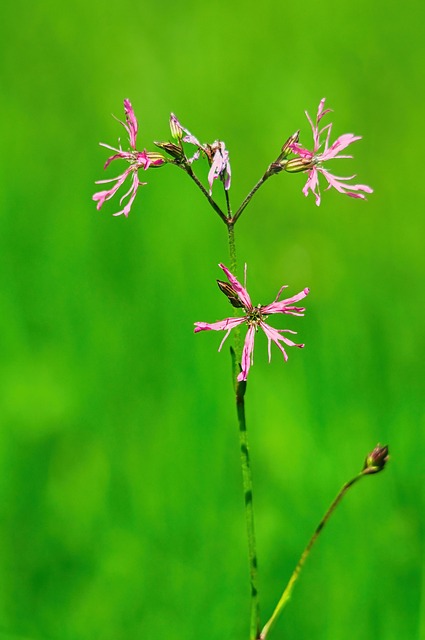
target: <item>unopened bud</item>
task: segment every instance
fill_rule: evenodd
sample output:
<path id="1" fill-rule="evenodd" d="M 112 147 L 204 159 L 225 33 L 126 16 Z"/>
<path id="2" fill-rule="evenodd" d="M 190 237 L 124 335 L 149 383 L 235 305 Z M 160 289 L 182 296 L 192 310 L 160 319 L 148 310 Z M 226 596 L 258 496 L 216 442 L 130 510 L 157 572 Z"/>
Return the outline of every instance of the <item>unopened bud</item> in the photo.
<path id="1" fill-rule="evenodd" d="M 217 283 L 220 289 L 226 296 L 233 307 L 238 308 L 243 308 L 243 304 L 239 298 L 237 293 L 230 284 L 223 281 L 217 280 Z"/>
<path id="2" fill-rule="evenodd" d="M 279 155 L 279 160 L 282 160 L 292 153 L 292 145 L 293 145 L 299 141 L 299 130 L 289 137 L 282 147 L 280 157 Z"/>
<path id="3" fill-rule="evenodd" d="M 302 172 L 310 169 L 314 167 L 316 163 L 313 159 L 303 158 L 299 156 L 294 158 L 287 161 L 284 167 L 285 171 L 292 173 Z"/>
<path id="4" fill-rule="evenodd" d="M 277 174 L 286 169 L 288 162 L 288 157 L 292 152 L 294 154 L 293 145 L 296 145 L 299 139 L 299 130 L 298 130 L 288 138 L 282 147 L 281 152 L 275 161 L 269 165 L 264 177 L 267 178 L 273 175 Z"/>
<path id="5" fill-rule="evenodd" d="M 165 151 L 174 158 L 179 160 L 183 158 L 184 154 L 182 148 L 174 143 L 170 142 L 154 142 L 154 144 Z"/>
<path id="6" fill-rule="evenodd" d="M 170 115 L 170 128 L 172 137 L 178 140 L 179 142 L 182 138 L 183 134 L 183 130 L 178 120 L 175 115 L 172 112 Z"/>
<path id="7" fill-rule="evenodd" d="M 148 152 L 145 154 L 149 162 L 149 167 L 159 167 L 164 165 L 167 161 L 165 157 L 161 154 L 157 152 Z"/>
<path id="8" fill-rule="evenodd" d="M 372 474 L 377 473 L 383 470 L 385 466 L 389 459 L 389 450 L 388 446 L 381 446 L 379 443 L 367 457 L 366 457 L 363 470 L 363 474 Z"/>

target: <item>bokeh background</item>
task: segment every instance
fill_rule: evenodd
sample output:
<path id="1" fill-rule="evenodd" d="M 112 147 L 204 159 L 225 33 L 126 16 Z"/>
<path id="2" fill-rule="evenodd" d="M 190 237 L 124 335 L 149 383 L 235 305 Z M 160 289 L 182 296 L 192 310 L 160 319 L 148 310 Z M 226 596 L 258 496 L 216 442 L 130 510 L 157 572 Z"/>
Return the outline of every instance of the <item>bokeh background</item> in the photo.
<path id="1" fill-rule="evenodd" d="M 218 321 L 231 310 L 216 286 L 219 261 L 228 262 L 225 228 L 189 179 L 172 166 L 148 173 L 129 218 L 113 218 L 117 200 L 97 212 L 91 197 L 108 153 L 97 142 L 115 143 L 124 132 L 110 114 L 122 118 L 122 99 L 130 97 L 139 119 L 141 147 L 169 138 L 168 119 L 171 110 L 203 141 L 223 139 L 230 150 L 233 174 L 232 201 L 235 207 L 274 158 L 287 136 L 300 127 L 303 141 L 311 141 L 304 110 L 314 113 L 322 96 L 333 109 L 334 135 L 349 132 L 364 135 L 353 149 L 355 160 L 340 161 L 336 174 L 353 174 L 376 190 L 366 203 L 326 191 L 320 208 L 301 194 L 304 176 L 282 174 L 268 181 L 236 226 L 239 266 L 248 263 L 248 282 L 254 303 L 271 301 L 282 283 L 293 293 L 310 286 L 306 317 L 275 324 L 297 330 L 305 350 L 291 350 L 285 365 L 276 348 L 269 366 L 264 337 L 259 337 L 246 396 L 254 478 L 263 623 L 270 614 L 310 534 L 342 483 L 357 472 L 376 442 L 389 443 L 392 457 L 388 470 L 357 485 L 338 510 L 311 555 L 292 599 L 270 638 L 325 640 L 410 640 L 425 639 L 424 506 L 424 220 L 422 165 L 424 97 L 423 8 L 418 0 L 406 3 L 360 0 L 351 4 L 327 0 L 322 3 L 153 1 L 126 2 L 75 0 L 71 3 L 14 1 L 1 9 L 0 299 L 1 371 L 0 404 L 0 639 L 101 640 L 219 640 L 248 638 L 249 587 L 237 433 L 227 346 L 218 354 L 219 334 L 192 335 L 194 320 Z"/>

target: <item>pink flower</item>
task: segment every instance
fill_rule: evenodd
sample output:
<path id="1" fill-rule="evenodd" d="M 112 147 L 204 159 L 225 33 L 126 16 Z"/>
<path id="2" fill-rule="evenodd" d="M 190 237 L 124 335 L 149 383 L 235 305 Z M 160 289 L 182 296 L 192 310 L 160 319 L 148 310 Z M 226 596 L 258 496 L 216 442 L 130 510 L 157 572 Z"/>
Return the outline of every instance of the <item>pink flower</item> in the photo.
<path id="1" fill-rule="evenodd" d="M 98 211 L 106 201 L 113 197 L 129 176 L 131 176 L 131 185 L 129 189 L 120 199 L 120 206 L 127 197 L 128 200 L 124 208 L 113 215 L 117 216 L 123 214 L 127 217 L 129 213 L 137 193 L 138 187 L 147 183 L 139 181 L 138 173 L 139 169 L 147 170 L 150 167 L 158 167 L 164 165 L 166 161 L 163 155 L 156 152 L 137 151 L 136 144 L 138 129 L 138 123 L 129 99 L 124 99 L 124 106 L 126 122 L 119 121 L 123 126 L 127 132 L 131 149 L 130 151 L 123 151 L 121 147 L 118 149 L 104 143 L 99 143 L 104 147 L 114 151 L 114 154 L 108 158 L 104 166 L 105 170 L 115 159 L 122 159 L 127 161 L 130 165 L 122 174 L 114 178 L 96 181 L 96 184 L 116 183 L 109 189 L 97 192 L 93 196 L 93 200 L 97 202 Z"/>
<path id="2" fill-rule="evenodd" d="M 212 323 L 199 322 L 195 323 L 195 333 L 206 330 L 227 331 L 219 347 L 219 351 L 233 328 L 244 323 L 248 325 L 248 329 L 243 349 L 240 374 L 238 376 L 238 381 L 246 381 L 250 367 L 253 362 L 254 341 L 255 335 L 259 328 L 263 330 L 268 340 L 268 348 L 269 362 L 271 358 L 271 342 L 275 343 L 282 353 L 285 361 L 289 359 L 282 343 L 291 346 L 304 347 L 304 344 L 297 344 L 282 334 L 286 333 L 295 334 L 296 332 L 286 329 L 276 329 L 268 325 L 265 321 L 269 315 L 278 313 L 299 316 L 303 316 L 305 308 L 292 305 L 307 296 L 309 289 L 305 289 L 293 297 L 279 301 L 279 297 L 286 286 L 281 287 L 275 300 L 270 304 L 265 306 L 259 305 L 254 308 L 246 288 L 240 284 L 236 278 L 223 264 L 219 264 L 220 268 L 224 271 L 230 284 L 218 281 L 219 287 L 228 298 L 232 305 L 244 309 L 245 313 L 242 317 L 230 317 L 218 322 Z"/>
<path id="3" fill-rule="evenodd" d="M 352 158 L 352 155 L 340 155 L 340 152 L 354 142 L 362 138 L 351 133 L 342 135 L 329 147 L 329 142 L 332 126 L 332 122 L 319 130 L 319 124 L 322 118 L 332 110 L 324 108 L 325 98 L 319 102 L 315 125 L 312 121 L 308 113 L 306 115 L 312 129 L 314 142 L 313 151 L 309 151 L 297 143 L 292 143 L 291 150 L 299 157 L 288 160 L 284 170 L 291 172 L 308 171 L 308 179 L 302 191 L 306 197 L 310 191 L 315 195 L 316 205 L 320 205 L 321 199 L 318 176 L 321 172 L 328 184 L 327 190 L 333 187 L 338 191 L 351 197 L 365 199 L 365 194 L 358 192 L 372 193 L 373 191 L 369 186 L 361 184 L 350 185 L 345 182 L 354 179 L 355 175 L 344 177 L 335 176 L 323 168 L 322 163 L 331 159 Z M 326 132 L 326 137 L 323 152 L 318 152 L 322 145 L 319 137 Z"/>

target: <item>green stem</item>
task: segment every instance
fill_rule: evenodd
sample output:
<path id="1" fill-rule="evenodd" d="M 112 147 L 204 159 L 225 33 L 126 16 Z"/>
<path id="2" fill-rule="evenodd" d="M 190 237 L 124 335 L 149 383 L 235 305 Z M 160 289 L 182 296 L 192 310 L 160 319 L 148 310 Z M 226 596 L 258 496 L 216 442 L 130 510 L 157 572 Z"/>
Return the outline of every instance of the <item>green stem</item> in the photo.
<path id="1" fill-rule="evenodd" d="M 227 221 L 228 235 L 229 250 L 230 260 L 230 271 L 234 274 L 236 274 L 237 267 L 236 252 L 235 238 L 234 223 L 230 221 Z"/>
<path id="2" fill-rule="evenodd" d="M 333 512 L 350 487 L 354 485 L 365 473 L 361 472 L 351 480 L 345 484 L 343 486 L 321 520 L 303 552 L 294 571 L 291 576 L 289 581 L 283 592 L 281 597 L 272 615 L 262 630 L 258 640 L 265 640 L 269 631 L 276 621 L 278 617 L 289 600 L 294 586 L 314 544 L 323 528 Z"/>
<path id="3" fill-rule="evenodd" d="M 233 381 L 235 386 L 236 404 L 239 432 L 240 453 L 244 499 L 250 575 L 251 602 L 250 625 L 250 640 L 257 640 L 260 629 L 260 617 L 258 587 L 258 577 L 253 505 L 253 489 L 246 421 L 245 414 L 245 404 L 244 399 L 246 388 L 246 382 L 236 380 L 240 370 L 241 353 L 240 334 L 238 326 L 234 334 L 234 352 L 232 349 Z M 230 269 L 232 273 L 236 273 L 236 251 L 234 227 L 234 223 L 229 219 L 227 223 L 230 259 Z"/>
<path id="4" fill-rule="evenodd" d="M 246 388 L 246 382 L 236 382 L 236 404 L 239 427 L 239 436 L 243 486 L 247 535 L 250 573 L 251 601 L 250 626 L 250 640 L 257 640 L 260 628 L 260 615 L 258 589 L 258 577 L 253 505 L 252 480 L 249 451 L 245 413 L 245 409 L 244 396 Z"/>
<path id="5" fill-rule="evenodd" d="M 232 212 L 231 207 L 229 194 L 228 190 L 225 189 L 225 197 L 226 201 L 227 211 L 228 220 L 231 220 L 232 218 Z"/>
<path id="6" fill-rule="evenodd" d="M 212 207 L 216 212 L 219 216 L 223 222 L 227 224 L 228 219 L 220 207 L 210 195 L 194 173 L 190 165 L 188 164 L 178 164 L 189 176 L 195 183 L 205 196 Z"/>
<path id="7" fill-rule="evenodd" d="M 258 190 L 270 176 L 267 171 L 263 177 L 259 180 L 246 197 L 236 212 L 233 218 L 233 224 L 238 220 L 242 213 L 253 197 Z"/>

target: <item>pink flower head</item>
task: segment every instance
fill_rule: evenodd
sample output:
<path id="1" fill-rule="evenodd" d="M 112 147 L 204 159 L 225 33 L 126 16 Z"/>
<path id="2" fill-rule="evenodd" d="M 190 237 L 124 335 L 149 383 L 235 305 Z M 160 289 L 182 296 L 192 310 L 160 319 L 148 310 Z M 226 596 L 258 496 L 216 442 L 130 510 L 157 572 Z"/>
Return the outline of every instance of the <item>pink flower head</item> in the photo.
<path id="1" fill-rule="evenodd" d="M 138 172 L 141 169 L 146 170 L 150 167 L 158 167 L 164 165 L 166 161 L 165 157 L 156 152 L 137 151 L 136 144 L 138 129 L 138 123 L 131 104 L 129 100 L 125 98 L 124 103 L 125 116 L 126 122 L 119 121 L 123 126 L 127 133 L 131 149 L 130 151 L 123 151 L 120 145 L 118 149 L 104 143 L 100 143 L 100 145 L 111 150 L 115 153 L 108 158 L 104 166 L 105 170 L 114 160 L 121 159 L 126 160 L 130 166 L 120 175 L 114 178 L 96 181 L 96 184 L 116 183 L 110 188 L 93 194 L 93 200 L 97 202 L 97 208 L 99 211 L 105 201 L 113 197 L 129 176 L 131 176 L 131 185 L 129 189 L 120 199 L 120 206 L 127 197 L 128 200 L 123 209 L 113 214 L 116 216 L 123 214 L 127 217 L 129 213 L 137 193 L 138 187 L 147 183 L 139 181 Z"/>
<path id="2" fill-rule="evenodd" d="M 373 191 L 369 186 L 361 184 L 350 185 L 345 182 L 354 179 L 355 175 L 344 177 L 335 176 L 323 168 L 322 163 L 332 159 L 352 158 L 352 155 L 340 155 L 340 152 L 354 142 L 362 138 L 350 133 L 339 136 L 330 147 L 329 142 L 332 126 L 332 122 L 319 130 L 319 124 L 323 117 L 332 110 L 324 108 L 325 97 L 319 103 L 315 124 L 306 111 L 306 115 L 312 129 L 314 143 L 312 152 L 295 142 L 291 146 L 291 151 L 299 156 L 288 161 L 284 170 L 291 172 L 308 171 L 308 179 L 302 191 L 306 197 L 310 191 L 315 195 L 316 205 L 320 205 L 321 199 L 318 176 L 321 172 L 328 184 L 327 190 L 333 187 L 338 191 L 351 197 L 365 199 L 364 193 L 372 193 Z M 324 133 L 326 135 L 324 149 L 320 152 L 323 143 L 319 140 Z"/>
<path id="3" fill-rule="evenodd" d="M 235 327 L 245 323 L 248 327 L 243 349 L 240 374 L 238 376 L 238 381 L 246 381 L 250 367 L 253 362 L 254 341 L 255 335 L 259 328 L 263 329 L 268 341 L 268 348 L 269 362 L 271 358 L 271 342 L 275 343 L 282 353 L 285 361 L 289 359 L 282 343 L 288 346 L 304 347 L 304 344 L 297 344 L 282 334 L 286 333 L 295 334 L 296 332 L 286 329 L 276 329 L 268 325 L 265 321 L 269 315 L 278 313 L 299 316 L 303 316 L 306 308 L 293 305 L 307 296 L 310 289 L 306 288 L 296 295 L 284 300 L 278 300 L 286 285 L 280 289 L 275 300 L 270 304 L 265 306 L 259 305 L 254 307 L 245 286 L 242 286 L 236 278 L 223 264 L 218 264 L 227 276 L 229 284 L 218 281 L 221 290 L 226 294 L 233 306 L 243 308 L 245 313 L 242 317 L 230 317 L 218 322 L 212 323 L 199 322 L 195 323 L 195 333 L 206 330 L 227 331 L 220 345 L 220 351 L 231 330 Z"/>

